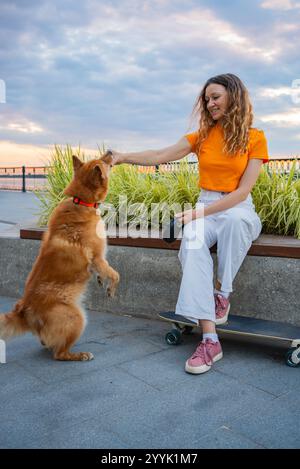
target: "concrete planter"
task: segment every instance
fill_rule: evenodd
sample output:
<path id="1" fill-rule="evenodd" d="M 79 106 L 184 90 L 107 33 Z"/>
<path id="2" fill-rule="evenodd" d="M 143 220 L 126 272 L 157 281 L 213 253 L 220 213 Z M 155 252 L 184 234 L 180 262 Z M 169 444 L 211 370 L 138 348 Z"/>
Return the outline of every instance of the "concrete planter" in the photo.
<path id="1" fill-rule="evenodd" d="M 86 308 L 118 314 L 127 314 L 140 317 L 155 318 L 157 313 L 161 311 L 174 309 L 179 289 L 181 276 L 181 270 L 178 258 L 178 251 L 174 250 L 115 245 L 108 248 L 108 259 L 110 263 L 121 275 L 121 281 L 117 296 L 113 299 L 108 299 L 105 294 L 105 290 L 99 287 L 95 278 L 91 279 L 83 302 Z M 300 292 L 299 288 L 300 270 L 300 260 L 296 258 L 260 256 L 251 256 L 246 258 L 234 282 L 234 291 L 231 298 L 231 313 L 235 314 L 273 320 L 300 325 Z M 40 247 L 40 241 L 27 239 L 5 238 L 0 238 L 1 261 L 0 266 L 0 295 L 5 296 L 18 297 L 22 295 L 26 279 L 31 269 Z M 212 255 L 216 267 L 216 253 Z"/>

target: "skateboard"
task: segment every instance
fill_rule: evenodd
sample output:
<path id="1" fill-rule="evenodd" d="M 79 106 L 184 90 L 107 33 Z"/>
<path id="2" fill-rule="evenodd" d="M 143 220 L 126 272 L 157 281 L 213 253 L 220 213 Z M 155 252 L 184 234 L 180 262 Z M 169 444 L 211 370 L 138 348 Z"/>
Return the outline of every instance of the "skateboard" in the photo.
<path id="1" fill-rule="evenodd" d="M 287 349 L 285 356 L 286 365 L 293 367 L 300 366 L 300 327 L 278 322 L 234 315 L 230 315 L 228 323 L 216 326 L 217 333 L 220 337 L 236 339 L 266 345 L 278 346 Z M 186 318 L 170 311 L 157 314 L 160 318 L 173 324 L 173 329 L 166 334 L 165 339 L 169 345 L 177 345 L 182 342 L 182 334 L 190 334 L 194 328 L 202 329 L 200 326 Z"/>

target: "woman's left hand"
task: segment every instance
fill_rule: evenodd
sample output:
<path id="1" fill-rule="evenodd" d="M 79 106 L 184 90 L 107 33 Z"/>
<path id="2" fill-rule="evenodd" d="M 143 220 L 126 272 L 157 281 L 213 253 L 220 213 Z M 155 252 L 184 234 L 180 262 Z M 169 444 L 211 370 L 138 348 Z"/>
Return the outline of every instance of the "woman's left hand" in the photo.
<path id="1" fill-rule="evenodd" d="M 199 218 L 199 214 L 197 210 L 195 209 L 191 209 L 189 210 L 188 210 L 175 214 L 175 219 L 185 225 L 193 220 L 197 218 Z"/>

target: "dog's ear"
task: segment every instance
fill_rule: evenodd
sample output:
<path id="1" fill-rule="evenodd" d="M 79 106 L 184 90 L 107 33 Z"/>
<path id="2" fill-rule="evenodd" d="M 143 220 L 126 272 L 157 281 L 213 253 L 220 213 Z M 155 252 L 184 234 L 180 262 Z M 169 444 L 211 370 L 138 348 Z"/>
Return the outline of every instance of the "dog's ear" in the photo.
<path id="1" fill-rule="evenodd" d="M 101 165 L 95 165 L 95 167 L 93 169 L 94 173 L 99 177 L 102 177 L 102 170 L 100 166 Z"/>
<path id="2" fill-rule="evenodd" d="M 107 150 L 107 151 L 101 159 L 103 162 L 109 165 L 111 165 L 113 160 L 113 154 L 111 150 Z"/>
<path id="3" fill-rule="evenodd" d="M 75 172 L 85 163 L 82 163 L 80 159 L 77 156 L 73 155 L 72 154 L 73 166 Z"/>
<path id="4" fill-rule="evenodd" d="M 93 170 L 94 172 L 94 174 L 98 181 L 101 179 L 103 180 L 108 178 L 109 172 L 109 168 L 103 164 L 100 163 L 95 165 Z"/>

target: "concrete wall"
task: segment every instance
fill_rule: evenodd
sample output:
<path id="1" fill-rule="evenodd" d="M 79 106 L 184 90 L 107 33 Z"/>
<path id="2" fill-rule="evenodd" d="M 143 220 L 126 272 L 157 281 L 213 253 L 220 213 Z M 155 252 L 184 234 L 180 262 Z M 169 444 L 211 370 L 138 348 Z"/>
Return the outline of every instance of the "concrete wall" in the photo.
<path id="1" fill-rule="evenodd" d="M 94 277 L 90 280 L 83 303 L 87 308 L 119 314 L 127 314 L 152 318 L 161 311 L 174 309 L 179 289 L 181 274 L 180 266 L 176 251 L 114 246 L 110 246 L 108 250 L 108 261 L 121 274 L 121 280 L 118 292 L 114 299 L 108 299 L 103 288 L 99 287 Z M 295 259 L 247 256 L 234 282 L 234 291 L 231 297 L 231 313 L 266 319 L 270 319 L 300 325 L 300 291 L 299 287 L 300 271 L 300 259 Z M 38 253 L 40 241 L 15 239 L 16 238 L 0 238 L 0 296 L 18 297 L 22 295 L 26 278 Z M 215 262 L 217 257 L 213 256 Z"/>

